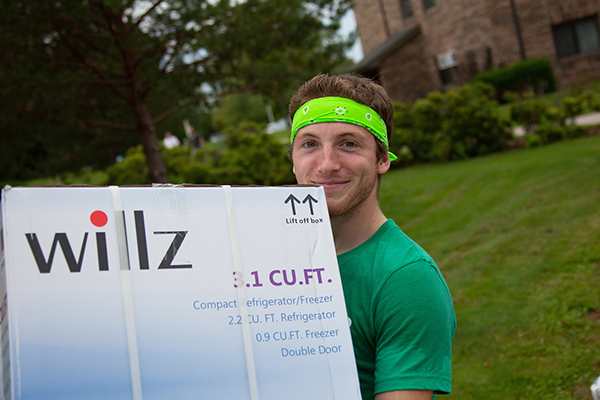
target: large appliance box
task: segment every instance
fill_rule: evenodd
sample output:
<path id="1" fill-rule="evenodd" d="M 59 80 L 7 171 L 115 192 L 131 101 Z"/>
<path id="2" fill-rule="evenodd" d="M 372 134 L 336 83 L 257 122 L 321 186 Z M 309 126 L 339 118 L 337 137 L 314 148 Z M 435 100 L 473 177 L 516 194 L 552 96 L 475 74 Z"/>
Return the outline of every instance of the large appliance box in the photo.
<path id="1" fill-rule="evenodd" d="M 1 199 L 0 308 L 1 319 L 2 399 L 69 400 L 119 399 L 302 400 L 361 399 L 341 283 L 323 188 L 315 187 L 201 187 L 161 186 L 157 187 L 110 187 L 4 188 Z"/>

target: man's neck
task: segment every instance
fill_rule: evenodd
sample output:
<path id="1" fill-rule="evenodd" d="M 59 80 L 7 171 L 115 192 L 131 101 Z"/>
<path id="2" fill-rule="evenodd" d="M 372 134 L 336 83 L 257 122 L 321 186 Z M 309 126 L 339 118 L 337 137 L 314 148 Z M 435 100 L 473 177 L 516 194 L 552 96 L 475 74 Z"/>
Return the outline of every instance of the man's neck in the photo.
<path id="1" fill-rule="evenodd" d="M 341 216 L 335 216 L 331 217 L 332 230 L 337 254 L 343 253 L 353 249 L 366 241 L 388 220 L 378 206 L 374 207 L 367 207 L 363 204 L 350 212 Z"/>

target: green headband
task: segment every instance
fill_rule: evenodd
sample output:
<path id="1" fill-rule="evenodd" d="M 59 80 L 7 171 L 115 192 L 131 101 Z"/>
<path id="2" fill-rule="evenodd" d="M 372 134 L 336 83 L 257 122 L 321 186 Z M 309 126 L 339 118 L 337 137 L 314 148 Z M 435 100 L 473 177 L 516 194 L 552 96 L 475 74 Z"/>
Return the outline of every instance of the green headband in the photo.
<path id="1" fill-rule="evenodd" d="M 308 101 L 294 114 L 290 142 L 293 143 L 294 137 L 300 129 L 308 125 L 326 122 L 341 122 L 348 123 L 360 126 L 368 130 L 389 149 L 389 145 L 387 135 L 387 129 L 384 121 L 373 109 L 347 98 L 335 97 L 322 97 Z M 397 159 L 394 154 L 388 151 L 391 162 Z"/>

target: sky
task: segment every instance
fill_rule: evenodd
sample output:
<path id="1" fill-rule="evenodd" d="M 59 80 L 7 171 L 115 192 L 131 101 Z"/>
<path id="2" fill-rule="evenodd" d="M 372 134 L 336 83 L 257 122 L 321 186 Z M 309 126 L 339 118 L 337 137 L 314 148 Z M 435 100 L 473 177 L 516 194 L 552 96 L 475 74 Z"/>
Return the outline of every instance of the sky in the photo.
<path id="1" fill-rule="evenodd" d="M 340 33 L 345 36 L 356 29 L 356 22 L 353 10 L 350 10 L 343 18 L 341 22 L 341 26 Z M 356 63 L 362 60 L 363 56 L 363 52 L 359 37 L 353 47 L 349 50 L 348 55 Z"/>

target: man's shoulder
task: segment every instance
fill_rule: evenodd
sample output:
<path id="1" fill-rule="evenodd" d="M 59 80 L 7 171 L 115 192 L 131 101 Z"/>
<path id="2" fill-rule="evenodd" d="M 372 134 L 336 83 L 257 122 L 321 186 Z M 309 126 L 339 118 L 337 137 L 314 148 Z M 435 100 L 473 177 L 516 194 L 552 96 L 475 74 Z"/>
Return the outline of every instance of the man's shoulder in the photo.
<path id="1" fill-rule="evenodd" d="M 411 264 L 418 261 L 423 261 L 434 264 L 433 260 L 429 254 L 419 245 L 399 228 L 399 227 L 394 221 L 390 219 L 382 226 L 383 230 L 379 238 L 377 238 L 375 258 L 374 261 L 397 268 L 402 266 Z"/>
<path id="2" fill-rule="evenodd" d="M 406 266 L 421 262 L 425 265 L 429 265 L 437 269 L 434 261 L 427 252 L 401 230 L 393 220 L 388 219 L 369 240 L 352 250 L 337 256 L 340 266 L 365 277 L 369 276 L 376 280 L 380 280 Z"/>

